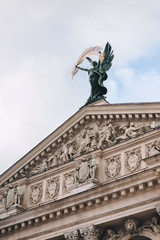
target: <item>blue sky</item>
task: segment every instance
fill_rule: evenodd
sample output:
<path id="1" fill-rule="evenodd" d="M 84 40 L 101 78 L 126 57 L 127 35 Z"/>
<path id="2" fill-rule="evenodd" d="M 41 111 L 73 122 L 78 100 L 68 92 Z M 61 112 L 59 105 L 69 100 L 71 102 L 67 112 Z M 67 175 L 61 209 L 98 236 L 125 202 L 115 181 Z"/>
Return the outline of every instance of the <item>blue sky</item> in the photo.
<path id="1" fill-rule="evenodd" d="M 103 47 L 109 41 L 114 51 L 115 56 L 112 67 L 108 73 L 108 80 L 104 83 L 108 90 L 107 99 L 110 103 L 160 101 L 160 96 L 159 92 L 160 86 L 160 33 L 159 29 L 160 23 L 160 0 L 136 0 L 132 1 L 128 0 L 83 0 L 79 1 L 71 0 L 0 0 L 0 81 L 1 85 L 0 92 L 0 107 L 1 111 L 0 126 L 0 161 L 1 165 L 0 172 L 1 174 L 30 150 L 66 120 L 78 110 L 86 101 L 90 93 L 90 89 L 87 74 L 79 71 L 72 81 L 71 76 L 72 69 L 81 53 L 88 47 L 98 45 Z M 85 67 L 90 67 L 89 66 L 84 62 Z"/>

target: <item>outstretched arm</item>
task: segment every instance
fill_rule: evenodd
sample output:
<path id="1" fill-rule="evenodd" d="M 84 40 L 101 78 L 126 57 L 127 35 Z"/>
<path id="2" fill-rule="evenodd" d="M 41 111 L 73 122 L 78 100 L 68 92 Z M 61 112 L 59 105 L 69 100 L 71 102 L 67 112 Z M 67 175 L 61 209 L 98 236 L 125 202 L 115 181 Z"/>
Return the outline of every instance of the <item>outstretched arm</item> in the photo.
<path id="1" fill-rule="evenodd" d="M 76 69 L 77 68 L 81 70 L 89 72 L 88 71 L 88 69 L 82 68 L 76 65 Z"/>

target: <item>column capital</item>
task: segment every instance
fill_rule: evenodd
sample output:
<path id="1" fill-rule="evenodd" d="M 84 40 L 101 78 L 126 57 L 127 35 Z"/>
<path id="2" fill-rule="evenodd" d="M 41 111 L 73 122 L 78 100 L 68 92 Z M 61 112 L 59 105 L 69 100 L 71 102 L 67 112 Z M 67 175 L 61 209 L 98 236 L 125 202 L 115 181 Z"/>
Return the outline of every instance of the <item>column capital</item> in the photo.
<path id="1" fill-rule="evenodd" d="M 80 230 L 81 238 L 82 236 L 83 240 L 99 240 L 103 233 L 103 230 L 102 229 L 95 226 L 94 225 L 90 225 L 90 226 L 85 227 L 81 229 Z"/>

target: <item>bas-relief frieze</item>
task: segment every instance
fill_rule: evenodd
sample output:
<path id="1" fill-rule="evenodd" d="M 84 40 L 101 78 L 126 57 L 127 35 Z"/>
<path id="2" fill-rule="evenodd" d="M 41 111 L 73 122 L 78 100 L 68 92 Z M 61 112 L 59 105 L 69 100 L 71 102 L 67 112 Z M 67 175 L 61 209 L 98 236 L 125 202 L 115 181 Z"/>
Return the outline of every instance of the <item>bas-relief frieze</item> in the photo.
<path id="1" fill-rule="evenodd" d="M 39 160 L 34 163 L 29 169 L 25 171 L 27 176 L 30 176 L 38 174 L 71 161 L 82 154 L 99 149 L 104 149 L 111 146 L 138 136 L 144 134 L 145 132 L 153 130 L 151 127 L 151 123 L 127 122 L 120 123 L 115 120 L 103 120 L 92 121 L 79 129 L 79 132 L 75 134 L 71 132 L 66 139 L 48 152 L 46 152 L 44 156 L 39 158 Z M 24 172 L 23 174 L 22 178 L 24 176 Z"/>

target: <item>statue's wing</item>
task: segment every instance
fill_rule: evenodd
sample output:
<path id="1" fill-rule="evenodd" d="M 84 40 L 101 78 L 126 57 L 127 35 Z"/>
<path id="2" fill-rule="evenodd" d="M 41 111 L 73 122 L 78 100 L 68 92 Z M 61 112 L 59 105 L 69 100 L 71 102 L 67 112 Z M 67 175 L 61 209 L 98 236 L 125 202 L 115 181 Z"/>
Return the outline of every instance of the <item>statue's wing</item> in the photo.
<path id="1" fill-rule="evenodd" d="M 103 55 L 100 65 L 100 72 L 105 72 L 109 70 L 112 65 L 112 61 L 114 57 L 113 51 L 110 44 L 109 45 L 108 41 L 105 47 L 104 52 L 101 54 Z"/>
<path id="2" fill-rule="evenodd" d="M 100 52 L 102 51 L 102 47 L 98 46 L 94 46 L 96 47 L 90 47 L 85 50 L 78 59 L 76 65 L 80 65 L 84 60 L 84 59 L 90 55 L 99 55 L 99 51 Z M 78 71 L 78 70 L 75 66 L 72 71 L 72 80 L 74 76 Z"/>

